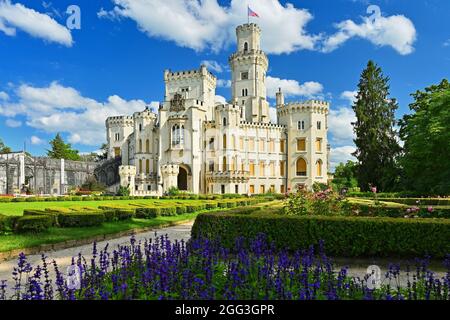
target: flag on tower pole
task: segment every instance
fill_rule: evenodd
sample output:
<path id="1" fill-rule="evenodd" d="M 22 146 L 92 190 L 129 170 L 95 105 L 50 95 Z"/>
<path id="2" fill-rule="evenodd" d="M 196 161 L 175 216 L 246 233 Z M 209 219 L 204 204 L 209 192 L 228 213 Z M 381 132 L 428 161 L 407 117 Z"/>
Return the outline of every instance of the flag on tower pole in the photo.
<path id="1" fill-rule="evenodd" d="M 259 17 L 259 15 L 255 12 L 248 6 L 248 24 L 249 22 L 249 18 L 252 17 Z"/>

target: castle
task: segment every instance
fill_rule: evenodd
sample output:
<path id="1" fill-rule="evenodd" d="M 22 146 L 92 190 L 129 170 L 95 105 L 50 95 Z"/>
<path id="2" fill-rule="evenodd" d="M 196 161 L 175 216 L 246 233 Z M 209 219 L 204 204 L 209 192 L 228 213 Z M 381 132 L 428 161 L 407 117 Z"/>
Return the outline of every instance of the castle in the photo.
<path id="1" fill-rule="evenodd" d="M 327 139 L 329 103 L 315 100 L 297 103 L 285 103 L 281 87 L 276 96 L 277 124 L 270 122 L 265 82 L 269 63 L 267 56 L 261 49 L 261 30 L 254 22 L 236 27 L 237 51 L 228 58 L 232 73 L 231 100 L 226 104 L 215 102 L 216 77 L 203 66 L 196 70 L 173 72 L 169 70 L 164 71 L 165 99 L 160 106 L 157 114 L 148 109 L 129 116 L 109 117 L 106 122 L 108 149 L 108 158 L 122 158 L 119 169 L 120 185 L 129 188 L 132 195 L 145 195 L 162 194 L 173 187 L 195 193 L 224 193 L 259 194 L 268 192 L 285 193 L 300 187 L 311 188 L 314 183 L 327 183 L 329 148 Z"/>

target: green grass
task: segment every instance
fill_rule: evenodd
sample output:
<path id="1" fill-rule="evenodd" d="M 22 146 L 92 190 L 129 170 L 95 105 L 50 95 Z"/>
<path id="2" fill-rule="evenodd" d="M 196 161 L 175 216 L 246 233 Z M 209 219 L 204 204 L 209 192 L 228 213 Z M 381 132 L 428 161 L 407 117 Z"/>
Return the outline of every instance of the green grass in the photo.
<path id="1" fill-rule="evenodd" d="M 198 213 L 193 213 L 174 216 L 162 217 L 158 217 L 154 219 L 134 219 L 127 221 L 103 223 L 101 226 L 96 227 L 74 228 L 51 228 L 46 232 L 35 234 L 13 234 L 0 236 L 0 252 L 10 251 L 10 250 L 34 247 L 46 244 L 53 244 L 71 240 L 79 240 L 93 237 L 103 235 L 113 234 L 124 231 L 137 228 L 156 227 L 172 222 L 195 219 Z"/>
<path id="2" fill-rule="evenodd" d="M 172 200 L 162 200 L 142 199 L 140 200 L 116 200 L 94 201 L 66 201 L 44 202 L 22 202 L 0 203 L 0 214 L 8 215 L 13 216 L 18 216 L 22 215 L 24 209 L 37 209 L 42 210 L 47 208 L 56 207 L 62 208 L 79 207 L 83 207 L 98 208 L 98 206 L 111 205 L 115 206 L 135 204 L 149 204 L 156 203 L 169 204 L 177 202 L 183 202 L 195 205 L 195 204 L 204 203 L 204 201 L 198 200 L 184 200 L 180 199 Z"/>

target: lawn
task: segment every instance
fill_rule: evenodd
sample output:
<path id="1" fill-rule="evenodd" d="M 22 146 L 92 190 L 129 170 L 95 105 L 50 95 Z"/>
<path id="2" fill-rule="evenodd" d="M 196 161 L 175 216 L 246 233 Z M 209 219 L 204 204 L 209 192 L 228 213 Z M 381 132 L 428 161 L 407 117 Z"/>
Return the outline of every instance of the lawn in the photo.
<path id="1" fill-rule="evenodd" d="M 114 234 L 120 232 L 137 228 L 156 227 L 173 222 L 196 219 L 195 218 L 199 213 L 183 214 L 183 215 L 159 217 L 152 219 L 134 219 L 126 221 L 114 222 L 108 222 L 104 223 L 100 226 L 95 227 L 73 228 L 51 228 L 46 232 L 35 234 L 18 234 L 4 235 L 0 236 L 0 252 L 3 252 L 16 249 L 20 249 L 34 247 L 46 244 L 53 244 L 71 240 L 77 240 L 89 238 L 102 235 Z"/>
<path id="2" fill-rule="evenodd" d="M 43 202 L 18 202 L 0 203 L 0 214 L 14 216 L 21 216 L 24 209 L 36 209 L 43 210 L 47 208 L 56 207 L 62 208 L 77 207 L 83 207 L 98 208 L 98 206 L 112 205 L 116 206 L 125 205 L 133 205 L 159 203 L 169 204 L 173 202 L 183 202 L 191 204 L 203 203 L 205 201 L 197 200 L 184 200 L 180 199 L 172 200 L 148 200 L 143 199 L 139 200 L 116 200 L 94 201 L 65 201 Z"/>

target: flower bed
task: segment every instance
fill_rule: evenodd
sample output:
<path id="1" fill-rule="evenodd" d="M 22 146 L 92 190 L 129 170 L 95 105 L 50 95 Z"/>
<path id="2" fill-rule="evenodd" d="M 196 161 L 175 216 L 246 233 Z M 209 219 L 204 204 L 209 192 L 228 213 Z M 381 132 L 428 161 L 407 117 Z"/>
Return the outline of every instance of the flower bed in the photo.
<path id="1" fill-rule="evenodd" d="M 29 300 L 112 300 L 150 299 L 243 300 L 310 300 L 321 299 L 336 300 L 340 299 L 419 300 L 424 299 L 449 300 L 449 289 L 450 259 L 443 261 L 448 270 L 447 278 L 436 278 L 427 268 L 428 264 L 426 260 L 417 260 L 416 265 L 416 272 L 408 273 L 408 286 L 403 288 L 398 284 L 401 272 L 399 265 L 391 265 L 383 280 L 387 285 L 377 288 L 368 285 L 371 279 L 369 275 L 362 279 L 349 277 L 347 268 L 342 268 L 339 272 L 335 272 L 332 260 L 328 258 L 321 248 L 309 247 L 291 254 L 285 251 L 274 251 L 261 233 L 254 240 L 239 238 L 234 241 L 235 255 L 218 243 L 203 239 L 198 239 L 186 245 L 183 241 L 172 243 L 165 237 L 138 243 L 132 237 L 129 245 L 123 245 L 111 252 L 107 251 L 108 246 L 99 252 L 94 242 L 93 258 L 86 259 L 80 254 L 71 267 L 80 274 L 79 286 L 69 287 L 67 279 L 55 261 L 52 266 L 56 274 L 56 283 L 44 276 L 50 273 L 51 265 L 43 255 L 41 265 L 35 267 L 28 264 L 25 255 L 21 254 L 15 269 L 16 277 L 15 283 L 0 282 L 0 299 Z M 6 295 L 8 286 L 14 288 L 11 296 Z M 241 246 L 245 242 L 251 243 L 248 247 Z"/>
<path id="2" fill-rule="evenodd" d="M 231 249 L 234 245 L 234 239 L 239 236 L 244 235 L 250 238 L 256 237 L 261 232 L 266 234 L 269 240 L 275 244 L 277 248 L 282 249 L 296 250 L 318 244 L 321 239 L 326 241 L 325 251 L 330 255 L 354 257 L 363 256 L 402 256 L 411 257 L 429 254 L 435 257 L 443 257 L 450 252 L 450 221 L 446 219 L 403 219 L 374 217 L 304 216 L 290 216 L 265 212 L 265 209 L 250 214 L 234 213 L 202 214 L 197 217 L 192 230 L 192 238 L 198 238 L 219 239 L 224 246 Z"/>

